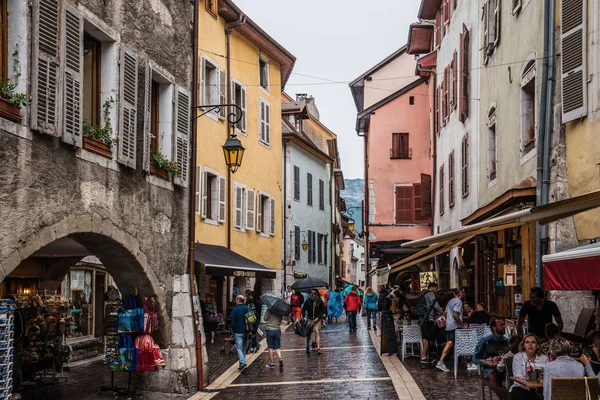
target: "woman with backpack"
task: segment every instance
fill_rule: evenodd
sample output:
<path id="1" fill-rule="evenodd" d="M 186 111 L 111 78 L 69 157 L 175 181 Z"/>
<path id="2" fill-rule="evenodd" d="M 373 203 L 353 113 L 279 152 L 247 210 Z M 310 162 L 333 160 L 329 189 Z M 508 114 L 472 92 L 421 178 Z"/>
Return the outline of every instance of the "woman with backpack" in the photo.
<path id="1" fill-rule="evenodd" d="M 300 320 L 301 316 L 301 311 L 304 301 L 303 295 L 297 290 L 295 290 L 291 297 L 291 301 L 292 315 L 294 322 Z"/>
<path id="2" fill-rule="evenodd" d="M 374 290 L 370 287 L 366 288 L 366 293 L 364 303 L 364 307 L 366 311 L 367 317 L 367 329 L 370 330 L 371 328 L 371 318 L 373 321 L 373 329 L 377 330 L 376 322 L 378 306 L 378 297 Z"/>

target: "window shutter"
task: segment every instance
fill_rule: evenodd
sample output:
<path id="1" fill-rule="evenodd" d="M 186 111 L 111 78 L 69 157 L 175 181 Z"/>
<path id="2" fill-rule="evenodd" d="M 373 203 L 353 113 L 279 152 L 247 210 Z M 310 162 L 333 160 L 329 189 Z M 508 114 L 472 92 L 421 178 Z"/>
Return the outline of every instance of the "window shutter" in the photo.
<path id="1" fill-rule="evenodd" d="M 324 182 L 323 180 L 319 180 L 319 206 L 320 210 L 324 210 Z"/>
<path id="2" fill-rule="evenodd" d="M 246 202 L 247 206 L 246 227 L 247 230 L 254 230 L 255 224 L 255 212 L 256 206 L 255 195 L 255 191 L 251 189 L 247 189 L 246 194 L 247 199 Z"/>
<path id="3" fill-rule="evenodd" d="M 187 187 L 188 179 L 189 152 L 190 114 L 190 93 L 182 88 L 180 87 L 176 92 L 177 97 L 176 102 L 175 131 L 176 129 L 176 149 L 175 160 L 181 172 L 175 176 L 174 183 L 181 186 Z"/>
<path id="4" fill-rule="evenodd" d="M 270 213 L 270 231 L 269 229 L 270 236 L 275 236 L 276 222 L 276 214 L 275 201 L 274 197 L 269 199 Z"/>
<path id="5" fill-rule="evenodd" d="M 270 106 L 269 104 L 265 104 L 265 125 L 266 139 L 266 143 L 270 145 Z"/>
<path id="6" fill-rule="evenodd" d="M 307 174 L 307 205 L 313 205 L 313 195 L 312 174 L 308 173 Z"/>
<path id="7" fill-rule="evenodd" d="M 500 7 L 501 1 L 499 0 L 494 0 L 495 4 L 494 15 L 493 13 L 494 21 L 493 19 L 494 27 L 493 33 L 494 31 L 493 42 L 494 48 L 498 46 L 500 38 L 500 33 L 501 27 L 500 23 L 501 13 Z"/>
<path id="8" fill-rule="evenodd" d="M 422 191 L 422 187 L 420 183 L 412 185 L 413 187 L 414 217 L 415 222 L 423 221 L 423 215 L 422 211 L 423 205 Z"/>
<path id="9" fill-rule="evenodd" d="M 324 264 L 328 265 L 328 244 L 327 235 L 324 235 L 323 239 L 324 244 L 323 245 L 323 251 L 324 255 L 323 262 Z"/>
<path id="10" fill-rule="evenodd" d="M 422 201 L 422 214 L 424 218 L 431 219 L 433 211 L 432 210 L 432 182 L 431 175 L 425 174 L 421 174 L 421 179 Z"/>
<path id="11" fill-rule="evenodd" d="M 57 106 L 60 90 L 59 42 L 58 38 L 59 26 L 59 13 L 58 0 L 34 0 L 33 5 L 33 17 L 32 86 L 31 122 L 32 129 L 55 136 L 60 135 L 59 122 Z"/>
<path id="12" fill-rule="evenodd" d="M 312 234 L 312 241 L 313 245 L 312 250 L 312 258 L 313 262 L 315 262 L 317 261 L 316 254 L 316 232 L 313 231 Z"/>
<path id="13" fill-rule="evenodd" d="M 205 95 L 206 93 L 207 78 L 206 75 L 206 61 L 203 56 L 202 58 L 201 56 L 200 68 L 201 70 L 199 76 L 200 74 L 200 84 L 198 88 L 199 93 L 198 94 L 198 101 L 199 99 L 201 105 L 205 105 L 207 104 L 207 100 Z"/>
<path id="14" fill-rule="evenodd" d="M 259 117 L 260 133 L 260 141 L 265 142 L 265 136 L 266 138 L 265 131 L 265 104 L 261 99 L 260 101 Z"/>
<path id="15" fill-rule="evenodd" d="M 443 164 L 440 168 L 439 173 L 439 208 L 440 215 L 443 215 L 445 210 L 445 196 L 444 198 L 445 193 L 444 186 L 444 168 Z"/>
<path id="16" fill-rule="evenodd" d="M 262 196 L 259 192 L 256 197 L 257 197 L 256 210 L 256 231 L 259 232 L 263 232 L 262 205 Z"/>
<path id="17" fill-rule="evenodd" d="M 62 140 L 67 143 L 71 144 L 78 147 L 82 147 L 82 108 L 81 104 L 82 96 L 82 73 L 83 47 L 83 19 L 79 13 L 75 8 L 69 6 L 65 6 L 65 29 L 63 29 L 63 46 L 65 54 L 63 69 L 64 88 L 63 95 L 63 131 Z"/>
<path id="18" fill-rule="evenodd" d="M 468 173 L 469 159 L 469 152 L 468 133 L 463 137 L 462 144 L 461 158 L 462 172 L 462 194 L 465 198 L 469 193 L 469 177 Z"/>
<path id="19" fill-rule="evenodd" d="M 242 213 L 243 211 L 242 188 L 236 184 L 234 184 L 234 227 L 238 229 L 242 229 Z"/>
<path id="20" fill-rule="evenodd" d="M 436 14 L 435 31 L 436 49 L 439 48 L 441 41 L 441 14 L 439 10 Z"/>
<path id="21" fill-rule="evenodd" d="M 301 248 L 300 227 L 296 226 L 294 226 L 294 257 L 296 260 L 300 260 L 301 256 L 300 250 Z"/>
<path id="22" fill-rule="evenodd" d="M 522 4 L 522 0 L 512 0 L 512 14 L 514 15 L 518 13 L 518 12 L 521 8 Z"/>
<path id="23" fill-rule="evenodd" d="M 226 184 L 226 177 L 218 177 L 219 181 L 218 180 L 219 188 L 219 201 L 218 218 L 218 222 L 224 223 L 226 219 L 226 189 L 227 191 Z M 241 209 L 242 206 L 242 199 L 240 195 L 240 200 L 239 205 Z M 240 219 L 240 228 L 241 226 L 241 217 Z M 241 187 L 240 190 L 241 193 Z"/>
<path id="24" fill-rule="evenodd" d="M 456 9 L 457 5 L 458 0 L 457 2 L 457 0 L 453 0 L 453 8 Z"/>
<path id="25" fill-rule="evenodd" d="M 317 249 L 318 247 L 317 257 L 318 263 L 321 264 L 322 262 L 322 235 L 319 233 L 317 236 Z"/>
<path id="26" fill-rule="evenodd" d="M 218 80 L 219 100 L 219 104 L 227 104 L 227 99 L 226 95 L 227 81 L 226 72 L 220 68 L 218 71 Z M 227 107 L 220 107 L 219 114 L 219 119 L 225 119 L 227 112 Z"/>
<path id="27" fill-rule="evenodd" d="M 445 32 L 450 21 L 450 3 L 449 5 L 450 0 L 444 0 L 443 3 L 444 24 L 444 30 Z"/>
<path id="28" fill-rule="evenodd" d="M 457 63 L 457 54 L 455 51 L 453 56 L 452 63 L 452 108 L 454 111 L 457 107 L 457 80 L 458 76 Z"/>
<path id="29" fill-rule="evenodd" d="M 195 194 L 195 199 L 196 203 L 195 205 L 196 211 L 195 209 L 195 214 L 200 215 L 202 210 L 202 189 L 201 182 L 202 184 L 201 166 L 197 165 L 196 167 L 196 171 Z"/>
<path id="30" fill-rule="evenodd" d="M 443 89 L 443 101 L 442 105 L 443 123 L 445 125 L 448 118 L 448 88 L 449 78 L 448 80 L 449 72 L 449 68 L 445 66 L 444 70 Z"/>
<path id="31" fill-rule="evenodd" d="M 435 134 L 439 134 L 440 130 L 439 105 L 439 95 L 440 87 L 436 85 L 434 92 L 434 114 L 433 118 L 434 122 L 434 132 Z"/>
<path id="32" fill-rule="evenodd" d="M 201 216 L 204 218 L 208 217 L 207 216 L 208 195 L 208 191 L 210 190 L 208 179 L 208 172 L 204 170 L 202 177 L 202 199 Z"/>
<path id="33" fill-rule="evenodd" d="M 392 133 L 392 141 L 391 158 L 399 158 L 400 154 L 400 134 L 398 133 Z"/>
<path id="34" fill-rule="evenodd" d="M 449 156 L 449 205 L 452 209 L 455 203 L 455 164 L 454 151 L 452 151 Z"/>
<path id="35" fill-rule="evenodd" d="M 242 111 L 241 130 L 245 133 L 247 128 L 246 127 L 246 87 L 242 85 L 241 90 L 241 102 L 240 100 Z"/>
<path id="36" fill-rule="evenodd" d="M 414 222 L 413 213 L 413 190 L 412 186 L 396 186 L 395 190 L 396 204 L 396 224 L 409 224 Z"/>
<path id="37" fill-rule="evenodd" d="M 469 61 L 470 39 L 470 34 L 466 26 L 463 23 L 463 28 L 460 40 L 460 66 L 461 70 L 460 74 L 461 80 L 460 113 L 459 115 L 461 122 L 465 122 L 469 114 Z"/>
<path id="38" fill-rule="evenodd" d="M 311 230 L 308 230 L 308 262 L 311 263 L 314 261 L 313 254 L 313 245 L 314 247 L 312 232 Z"/>
<path id="39" fill-rule="evenodd" d="M 149 61 L 147 61 L 145 69 L 144 96 L 144 120 L 143 143 L 143 161 L 142 169 L 149 172 L 151 160 L 151 147 L 152 137 L 151 126 L 152 122 L 151 119 L 152 97 L 152 68 Z"/>
<path id="40" fill-rule="evenodd" d="M 587 115 L 587 98 L 586 45 L 587 31 L 586 27 L 587 9 L 587 2 L 583 0 L 562 0 L 561 5 L 561 68 L 562 82 L 561 86 L 562 104 L 562 122 L 565 123 Z"/>
<path id="41" fill-rule="evenodd" d="M 296 200 L 300 200 L 300 171 L 298 166 L 294 166 L 294 199 Z"/>
<path id="42" fill-rule="evenodd" d="M 137 83 L 138 75 L 137 71 L 138 65 L 137 55 L 123 47 L 121 53 L 120 88 L 120 95 L 121 103 L 120 112 L 119 145 L 118 161 L 130 167 L 135 169 L 136 153 L 137 91 Z"/>

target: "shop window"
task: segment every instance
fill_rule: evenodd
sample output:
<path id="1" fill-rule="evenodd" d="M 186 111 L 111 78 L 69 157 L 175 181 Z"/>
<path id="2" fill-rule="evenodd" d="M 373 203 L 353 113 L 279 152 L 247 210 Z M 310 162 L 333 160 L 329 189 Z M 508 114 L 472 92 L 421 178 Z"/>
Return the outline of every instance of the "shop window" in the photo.
<path id="1" fill-rule="evenodd" d="M 259 84 L 261 88 L 267 91 L 269 90 L 269 61 L 265 58 L 261 56 L 259 56 Z"/>
<path id="2" fill-rule="evenodd" d="M 536 127 L 535 126 L 535 75 L 536 71 L 535 64 L 535 60 L 531 60 L 526 65 L 522 74 L 520 83 L 521 91 L 521 150 L 523 156 L 535 148 Z"/>

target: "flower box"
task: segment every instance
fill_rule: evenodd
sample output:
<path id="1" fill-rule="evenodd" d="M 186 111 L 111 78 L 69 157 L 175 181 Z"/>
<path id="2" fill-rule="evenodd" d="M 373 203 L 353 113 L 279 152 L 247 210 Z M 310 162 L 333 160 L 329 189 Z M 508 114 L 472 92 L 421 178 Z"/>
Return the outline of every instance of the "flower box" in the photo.
<path id="1" fill-rule="evenodd" d="M 9 120 L 20 124 L 22 121 L 22 117 L 20 114 L 21 106 L 14 106 L 10 104 L 8 100 L 0 97 L 0 116 Z"/>
<path id="2" fill-rule="evenodd" d="M 112 159 L 112 150 L 111 146 L 107 145 L 99 140 L 93 139 L 83 135 L 83 149 L 107 158 Z"/>
<path id="3" fill-rule="evenodd" d="M 169 180 L 169 172 L 165 169 L 155 165 L 155 164 L 150 163 L 150 172 L 151 174 L 159 177 L 166 180 Z"/>

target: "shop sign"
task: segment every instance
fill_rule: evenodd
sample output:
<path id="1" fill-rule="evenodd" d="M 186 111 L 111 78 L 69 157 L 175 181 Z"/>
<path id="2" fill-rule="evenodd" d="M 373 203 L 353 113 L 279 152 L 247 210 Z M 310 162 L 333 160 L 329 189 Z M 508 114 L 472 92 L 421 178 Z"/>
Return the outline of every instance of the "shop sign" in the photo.
<path id="1" fill-rule="evenodd" d="M 84 271 L 71 271 L 70 279 L 71 281 L 70 286 L 71 290 L 83 290 L 84 288 Z"/>
<path id="2" fill-rule="evenodd" d="M 421 272 L 420 275 L 420 287 L 426 289 L 430 283 L 433 283 L 438 284 L 439 282 L 438 273 L 434 271 L 430 271 L 428 272 Z"/>
<path id="3" fill-rule="evenodd" d="M 522 294 L 520 293 L 515 293 L 514 298 L 515 305 L 516 304 L 522 304 Z"/>
<path id="4" fill-rule="evenodd" d="M 251 278 L 255 278 L 255 272 L 253 271 L 234 271 L 233 274 L 233 276 L 238 277 L 244 277 Z"/>
<path id="5" fill-rule="evenodd" d="M 308 277 L 308 274 L 304 272 L 294 272 L 293 277 L 294 275 L 294 279 L 303 279 Z"/>
<path id="6" fill-rule="evenodd" d="M 506 264 L 504 267 L 504 286 L 516 286 L 517 278 L 517 266 L 513 264 Z"/>

